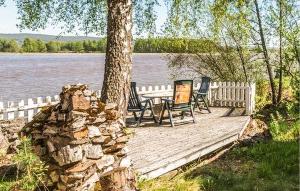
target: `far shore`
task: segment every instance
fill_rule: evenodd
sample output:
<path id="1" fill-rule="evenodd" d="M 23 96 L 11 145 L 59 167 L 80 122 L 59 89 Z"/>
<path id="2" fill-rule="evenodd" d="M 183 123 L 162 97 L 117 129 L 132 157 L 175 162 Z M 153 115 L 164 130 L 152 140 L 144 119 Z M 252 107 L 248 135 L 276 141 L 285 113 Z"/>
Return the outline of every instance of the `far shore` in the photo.
<path id="1" fill-rule="evenodd" d="M 0 56 L 3 55 L 34 55 L 32 56 L 37 55 L 90 55 L 94 56 L 99 55 L 105 55 L 105 53 L 96 52 L 86 53 L 67 52 L 55 53 L 47 53 L 49 52 L 41 53 L 22 53 L 6 52 L 0 52 Z M 143 56 L 152 55 L 167 55 L 171 53 L 133 53 L 133 55 L 145 55 Z"/>

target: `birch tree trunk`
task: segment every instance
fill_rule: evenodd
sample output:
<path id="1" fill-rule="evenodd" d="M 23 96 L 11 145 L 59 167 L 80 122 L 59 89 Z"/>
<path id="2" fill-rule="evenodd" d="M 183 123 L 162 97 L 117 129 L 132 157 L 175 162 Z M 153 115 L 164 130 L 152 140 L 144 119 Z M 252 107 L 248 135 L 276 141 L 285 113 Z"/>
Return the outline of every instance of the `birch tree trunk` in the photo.
<path id="1" fill-rule="evenodd" d="M 129 96 L 132 65 L 132 0 L 107 0 L 108 9 L 107 28 L 107 41 L 106 54 L 104 78 L 101 95 L 101 100 L 105 103 L 118 103 L 118 109 L 122 117 L 125 117 Z M 121 190 L 132 191 L 136 191 L 134 179 L 134 175 L 130 167 L 117 172 L 112 171 L 110 176 L 105 177 L 106 183 L 101 185 L 103 191 L 117 191 Z M 128 174 L 129 171 L 132 175 Z"/>
<path id="2" fill-rule="evenodd" d="M 279 66 L 279 83 L 278 90 L 277 103 L 279 103 L 281 101 L 282 95 L 283 71 L 283 57 L 282 52 L 283 45 L 282 40 L 283 34 L 283 5 L 282 0 L 279 0 Z"/>
<path id="3" fill-rule="evenodd" d="M 266 65 L 269 78 L 270 86 L 271 86 L 272 100 L 272 104 L 276 105 L 277 104 L 276 93 L 276 89 L 273 74 L 272 68 L 270 62 L 270 60 L 267 47 L 265 40 L 265 38 L 262 25 L 261 17 L 259 8 L 257 0 L 254 0 L 255 7 L 256 11 L 256 13 L 259 29 L 259 33 L 261 41 L 262 49 L 263 49 L 264 59 Z"/>
<path id="4" fill-rule="evenodd" d="M 117 103 L 119 107 L 119 111 L 123 117 L 126 113 L 126 111 L 129 95 L 131 77 L 132 63 L 132 0 L 107 0 L 108 10 L 107 33 L 107 45 L 106 52 L 105 69 L 104 78 L 101 95 L 101 100 L 106 103 L 110 102 Z"/>

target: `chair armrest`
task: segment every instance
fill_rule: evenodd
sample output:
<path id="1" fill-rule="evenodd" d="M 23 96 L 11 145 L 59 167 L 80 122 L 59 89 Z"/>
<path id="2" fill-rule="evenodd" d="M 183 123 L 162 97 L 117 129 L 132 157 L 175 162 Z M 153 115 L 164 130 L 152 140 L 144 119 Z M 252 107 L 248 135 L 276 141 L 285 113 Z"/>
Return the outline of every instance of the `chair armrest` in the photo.
<path id="1" fill-rule="evenodd" d="M 148 98 L 142 101 L 140 101 L 141 103 L 145 103 L 151 100 L 152 99 Z"/>
<path id="2" fill-rule="evenodd" d="M 208 93 L 197 93 L 194 95 L 208 95 Z"/>

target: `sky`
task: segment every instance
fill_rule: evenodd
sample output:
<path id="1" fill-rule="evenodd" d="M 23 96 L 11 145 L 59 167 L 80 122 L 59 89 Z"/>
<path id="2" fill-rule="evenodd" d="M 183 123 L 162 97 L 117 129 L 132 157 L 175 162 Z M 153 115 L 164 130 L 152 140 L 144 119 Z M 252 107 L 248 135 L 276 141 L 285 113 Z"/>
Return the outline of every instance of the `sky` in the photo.
<path id="1" fill-rule="evenodd" d="M 0 7 L 0 33 L 20 33 L 20 31 L 17 27 L 18 22 L 19 23 L 18 19 L 17 8 L 14 1 L 10 0 L 6 0 L 5 7 Z M 62 32 L 64 32 L 60 30 L 60 27 L 54 26 L 49 25 L 45 30 L 33 31 L 28 29 L 22 30 L 22 33 L 32 33 L 41 34 L 58 35 Z M 156 8 L 156 10 L 158 18 L 156 24 L 158 29 L 162 26 L 167 16 L 167 11 L 165 7 L 161 2 L 162 6 Z M 72 36 L 77 34 L 75 33 L 66 33 L 62 35 L 68 36 Z M 76 32 L 80 35 L 84 35 L 83 32 L 78 31 Z M 98 35 L 92 34 L 88 34 L 88 36 L 96 36 Z"/>

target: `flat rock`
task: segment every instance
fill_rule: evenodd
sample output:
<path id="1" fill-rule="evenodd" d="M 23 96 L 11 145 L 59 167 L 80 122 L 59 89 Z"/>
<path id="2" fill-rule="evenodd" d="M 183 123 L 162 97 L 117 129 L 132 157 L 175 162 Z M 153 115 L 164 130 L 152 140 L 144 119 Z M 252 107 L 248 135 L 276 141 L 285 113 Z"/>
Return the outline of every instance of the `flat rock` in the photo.
<path id="1" fill-rule="evenodd" d="M 69 127 L 73 130 L 78 130 L 83 128 L 85 124 L 86 120 L 86 117 L 79 117 L 75 119 Z"/>
<path id="2" fill-rule="evenodd" d="M 0 155 L 2 154 L 6 154 L 7 151 L 9 146 L 9 143 L 6 137 L 5 138 L 1 131 L 0 130 Z"/>
<path id="3" fill-rule="evenodd" d="M 86 96 L 91 96 L 92 95 L 92 91 L 91 90 L 87 90 L 87 89 L 83 91 L 83 95 Z"/>
<path id="4" fill-rule="evenodd" d="M 125 167 L 126 168 L 130 167 L 132 163 L 130 157 L 126 156 L 128 157 L 123 158 L 121 161 L 119 166 L 121 167 Z"/>
<path id="5" fill-rule="evenodd" d="M 129 137 L 127 136 L 120 136 L 122 137 L 118 137 L 116 140 L 116 142 L 121 143 L 126 143 L 129 139 Z"/>
<path id="6" fill-rule="evenodd" d="M 87 115 L 89 114 L 85 112 L 75 111 L 70 111 L 67 116 L 67 120 L 69 121 L 74 120 L 78 118 L 81 118 L 89 116 Z"/>
<path id="7" fill-rule="evenodd" d="M 103 169 L 103 167 L 106 167 L 114 164 L 115 160 L 113 155 L 104 155 L 103 157 L 96 162 L 96 165 L 99 170 Z"/>
<path id="8" fill-rule="evenodd" d="M 66 170 L 67 173 L 71 173 L 80 172 L 84 171 L 97 162 L 94 160 L 90 160 L 88 161 L 83 163 L 81 162 L 67 169 Z"/>
<path id="9" fill-rule="evenodd" d="M 52 155 L 53 157 L 59 164 L 61 166 L 75 162 L 77 162 L 83 159 L 83 155 L 82 148 L 81 146 L 71 147 L 68 145 L 62 148 L 58 151 L 57 150 L 57 154 Z"/>
<path id="10" fill-rule="evenodd" d="M 101 136 L 101 133 L 98 127 L 94 126 L 88 126 L 88 137 L 92 138 L 95 137 Z"/>
<path id="11" fill-rule="evenodd" d="M 85 149 L 84 149 L 86 153 L 86 157 L 92 159 L 98 159 L 102 157 L 103 156 L 102 147 L 102 146 L 98 144 L 95 145 L 91 144 L 87 144 L 89 145 L 85 145 Z"/>
<path id="12" fill-rule="evenodd" d="M 88 110 L 90 107 L 90 100 L 89 100 L 83 95 L 77 94 L 79 95 L 75 94 L 74 94 L 71 99 L 72 110 L 82 111 L 83 110 Z"/>
<path id="13" fill-rule="evenodd" d="M 81 139 L 89 137 L 88 136 L 88 130 L 86 127 L 85 129 L 75 132 L 74 131 L 73 137 L 76 139 Z"/>

